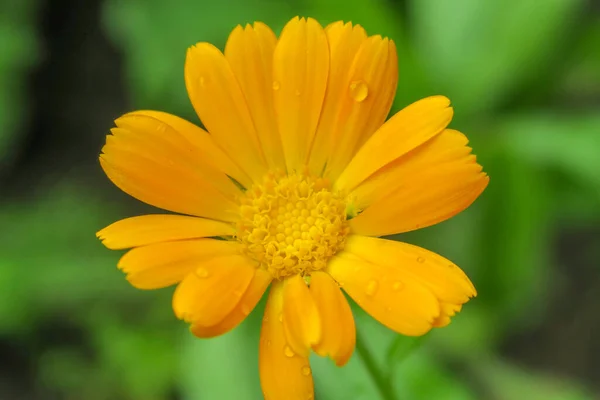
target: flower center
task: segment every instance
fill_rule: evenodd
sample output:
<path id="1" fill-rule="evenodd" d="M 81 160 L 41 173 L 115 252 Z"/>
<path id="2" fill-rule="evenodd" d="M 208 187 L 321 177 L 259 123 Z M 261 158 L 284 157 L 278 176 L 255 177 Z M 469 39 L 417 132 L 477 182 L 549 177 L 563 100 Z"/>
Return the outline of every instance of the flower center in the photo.
<path id="1" fill-rule="evenodd" d="M 302 174 L 287 175 L 271 171 L 265 178 L 262 184 L 256 184 L 246 192 L 241 201 L 240 213 L 241 217 L 238 223 L 237 238 L 242 244 L 247 255 L 256 260 L 278 280 L 294 274 L 306 275 L 324 268 L 329 258 L 343 248 L 349 229 L 346 219 L 346 204 L 343 196 L 339 193 L 331 191 L 329 182 L 325 179 Z"/>

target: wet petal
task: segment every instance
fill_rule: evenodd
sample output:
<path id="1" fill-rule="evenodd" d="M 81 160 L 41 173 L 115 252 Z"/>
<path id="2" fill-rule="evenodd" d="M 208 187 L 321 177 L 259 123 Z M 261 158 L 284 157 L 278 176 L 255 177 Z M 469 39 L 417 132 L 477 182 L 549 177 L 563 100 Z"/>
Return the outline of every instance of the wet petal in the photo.
<path id="1" fill-rule="evenodd" d="M 206 326 L 214 325 L 223 320 L 236 306 L 247 289 L 254 275 L 255 267 L 254 263 L 247 257 L 238 255 L 230 255 L 211 259 L 198 264 L 193 273 L 188 274 L 177 287 L 173 296 L 173 308 L 177 317 L 186 321 Z"/>
<path id="2" fill-rule="evenodd" d="M 336 182 L 335 186 L 339 189 L 351 190 L 371 175 L 441 132 L 448 125 L 452 118 L 453 112 L 448 99 L 442 96 L 432 96 L 413 103 L 397 113 L 376 131 L 357 152 Z"/>
<path id="3" fill-rule="evenodd" d="M 267 166 L 262 154 L 256 131 L 245 98 L 228 61 L 219 49 L 208 43 L 199 43 L 188 49 L 185 66 L 185 79 L 188 92 L 191 101 L 202 122 L 217 143 L 241 168 L 248 175 L 255 181 L 259 181 L 267 170 Z"/>
<path id="4" fill-rule="evenodd" d="M 415 279 L 411 277 L 402 269 L 371 263 L 350 253 L 344 251 L 330 260 L 329 264 L 326 270 L 355 301 L 368 313 L 385 326 L 399 333 L 410 336 L 423 335 L 431 329 L 434 322 L 440 315 L 440 308 L 438 300 L 432 292 Z"/>
<path id="5" fill-rule="evenodd" d="M 270 168 L 286 169 L 281 140 L 278 130 L 273 98 L 273 56 L 277 39 L 269 27 L 257 21 L 253 26 L 249 25 L 236 27 L 230 35 L 225 50 L 225 55 L 239 83 L 245 98 L 266 160 Z"/>
<path id="6" fill-rule="evenodd" d="M 354 350 L 356 338 L 356 330 L 353 316 L 349 305 L 337 284 L 328 274 L 320 271 L 316 271 L 311 274 L 311 278 L 310 291 L 315 302 L 321 318 L 322 330 L 321 340 L 312 348 L 321 356 L 329 356 L 335 361 L 338 366 L 344 365 L 350 358 Z"/>
<path id="7" fill-rule="evenodd" d="M 311 18 L 306 19 L 293 18 L 283 29 L 275 49 L 273 61 L 273 85 L 275 110 L 288 172 L 300 171 L 306 163 L 310 147 L 312 143 L 321 112 L 327 83 L 329 67 L 329 50 L 325 32 L 318 22 Z"/>
<path id="8" fill-rule="evenodd" d="M 321 328 L 320 319 L 317 308 L 310 291 L 303 278 L 297 274 L 292 277 L 285 279 L 283 285 L 283 312 L 282 317 L 287 340 L 294 352 L 304 355 L 308 355 L 310 348 L 320 340 L 321 334 Z"/>
<path id="9" fill-rule="evenodd" d="M 293 352 L 286 339 L 284 332 L 283 324 L 280 319 L 284 306 L 283 282 L 275 282 L 271 288 L 262 324 L 259 352 L 259 370 L 262 389 L 265 400 L 305 400 L 314 398 L 313 380 L 308 358 Z"/>
<path id="10" fill-rule="evenodd" d="M 271 275 L 263 269 L 256 269 L 253 277 L 246 291 L 236 306 L 225 318 L 215 325 L 210 326 L 206 326 L 195 324 L 191 327 L 191 332 L 195 335 L 202 338 L 208 338 L 217 336 L 225 333 L 233 329 L 243 321 L 253 310 L 266 290 L 272 279 Z"/>
<path id="11" fill-rule="evenodd" d="M 226 175 L 200 160 L 185 138 L 167 124 L 147 116 L 125 116 L 115 121 L 119 127 L 112 129 L 112 135 L 108 135 L 100 157 L 100 163 L 107 175 L 116 186 L 132 196 L 153 206 L 180 213 L 223 220 L 234 220 L 237 207 L 233 199 L 241 192 Z"/>
<path id="12" fill-rule="evenodd" d="M 237 242 L 211 239 L 196 239 L 194 240 L 181 240 L 170 242 L 163 242 L 135 248 L 129 251 L 119 260 L 118 267 L 127 274 L 127 280 L 134 286 L 140 289 L 155 289 L 169 286 L 179 282 L 204 262 L 212 258 L 239 253 L 241 245 Z"/>

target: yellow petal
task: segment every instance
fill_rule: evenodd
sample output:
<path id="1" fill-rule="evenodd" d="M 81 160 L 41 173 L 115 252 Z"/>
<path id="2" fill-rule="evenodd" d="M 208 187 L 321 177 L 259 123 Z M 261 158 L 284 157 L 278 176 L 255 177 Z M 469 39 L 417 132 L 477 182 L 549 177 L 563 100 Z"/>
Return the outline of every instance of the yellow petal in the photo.
<path id="1" fill-rule="evenodd" d="M 311 171 L 320 176 L 330 156 L 336 147 L 334 136 L 340 110 L 344 101 L 350 101 L 348 94 L 348 81 L 349 71 L 358 50 L 367 37 L 365 30 L 359 25 L 354 25 L 338 21 L 327 26 L 325 30 L 328 39 L 330 55 L 329 76 L 323 107 L 315 136 L 314 143 L 311 150 L 309 163 Z"/>
<path id="2" fill-rule="evenodd" d="M 238 242 L 210 239 L 197 239 L 193 240 L 182 240 L 158 243 L 132 249 L 123 256 L 118 263 L 118 267 L 127 274 L 127 280 L 134 286 L 140 289 L 156 289 L 176 284 L 193 271 L 204 261 L 212 258 L 239 253 L 241 248 Z"/>
<path id="3" fill-rule="evenodd" d="M 431 329 L 434 322 L 440 315 L 440 308 L 438 300 L 432 292 L 415 279 L 410 277 L 403 269 L 371 263 L 345 251 L 331 259 L 326 270 L 355 301 L 368 313 L 385 326 L 399 333 L 410 336 L 423 335 Z"/>
<path id="4" fill-rule="evenodd" d="M 375 36 L 364 41 L 358 51 L 351 65 L 342 89 L 338 94 L 338 101 L 337 120 L 332 133 L 333 151 L 327 164 L 325 175 L 334 181 L 348 164 L 358 149 L 384 122 L 390 110 L 396 90 L 398 75 L 396 49 L 394 43 L 388 39 Z"/>
<path id="5" fill-rule="evenodd" d="M 203 160 L 234 179 L 248 189 L 252 185 L 252 181 L 216 143 L 211 135 L 203 129 L 196 125 L 186 120 L 175 115 L 159 111 L 143 110 L 127 113 L 124 117 L 145 115 L 156 119 L 169 125 L 187 140 L 199 160 Z"/>
<path id="6" fill-rule="evenodd" d="M 230 224 L 219 221 L 201 218 L 166 214 L 157 214 L 132 217 L 118 221 L 99 231 L 97 235 L 108 249 L 123 249 L 176 240 L 220 236 L 230 236 L 235 234 L 235 228 Z"/>
<path id="7" fill-rule="evenodd" d="M 240 194 L 240 190 L 226 174 L 216 164 L 207 162 L 202 156 L 204 152 L 200 150 L 189 141 L 187 136 L 181 133 L 171 125 L 165 121 L 140 112 L 134 112 L 123 115 L 114 122 L 122 135 L 112 138 L 107 138 L 107 143 L 111 144 L 116 141 L 121 149 L 128 149 L 140 153 L 140 149 L 145 147 L 153 148 L 157 154 L 148 154 L 155 157 L 162 156 L 168 161 L 177 159 L 181 165 L 194 170 L 221 192 L 234 200 Z M 178 120 L 176 116 L 164 118 L 172 123 Z"/>
<path id="8" fill-rule="evenodd" d="M 260 181 L 267 169 L 260 147 L 257 135 L 246 101 L 234 74 L 225 56 L 215 47 L 208 43 L 199 43 L 188 50 L 185 66 L 185 82 L 191 102 L 204 125 L 217 143 L 254 181 Z"/>
<path id="9" fill-rule="evenodd" d="M 347 240 L 344 251 L 348 252 L 368 262 L 387 268 L 400 270 L 412 280 L 416 281 L 431 291 L 437 298 L 443 302 L 458 304 L 463 304 L 476 294 L 475 288 L 464 272 L 452 262 L 437 254 L 414 245 L 390 240 L 355 235 L 351 235 Z"/>
<path id="10" fill-rule="evenodd" d="M 392 162 L 372 175 L 355 188 L 351 195 L 356 199 L 355 206 L 359 209 L 363 209 L 375 201 L 387 197 L 397 190 L 406 178 L 419 175 L 427 171 L 446 168 L 450 163 L 459 164 L 472 163 L 475 159 L 470 155 L 472 149 L 467 146 L 468 140 L 465 135 L 455 130 L 447 129 L 410 152 Z"/>
<path id="11" fill-rule="evenodd" d="M 249 25 L 236 27 L 230 35 L 224 53 L 239 83 L 247 103 L 262 148 L 269 167 L 273 169 L 278 168 L 284 171 L 285 163 L 281 141 L 279 135 L 273 101 L 273 55 L 277 39 L 269 27 L 257 21 L 253 26 Z"/>
<path id="12" fill-rule="evenodd" d="M 273 64 L 273 86 L 275 110 L 288 172 L 301 170 L 306 163 L 321 111 L 327 83 L 329 67 L 329 53 L 326 35 L 319 23 L 311 18 L 305 19 L 294 18 L 284 27 L 275 49 Z"/>
<path id="13" fill-rule="evenodd" d="M 452 317 L 461 310 L 462 306 L 461 304 L 443 303 L 442 301 L 441 306 L 441 313 L 439 317 L 434 321 L 433 326 L 437 328 L 445 327 L 451 323 L 451 317 Z"/>
<path id="14" fill-rule="evenodd" d="M 303 278 L 298 275 L 292 277 L 284 280 L 283 289 L 283 312 L 282 316 L 285 334 L 288 341 L 293 351 L 302 355 L 307 356 L 312 345 L 316 344 L 320 340 L 321 334 L 321 330 L 320 319 L 316 305 L 306 284 Z"/>
<path id="15" fill-rule="evenodd" d="M 262 324 L 259 352 L 259 370 L 262 389 L 265 400 L 305 400 L 314 398 L 313 380 L 308 358 L 293 352 L 285 337 L 283 325 L 280 319 L 283 309 L 283 282 L 274 282 L 271 288 Z"/>
<path id="16" fill-rule="evenodd" d="M 439 133 L 448 125 L 452 118 L 453 112 L 448 99 L 442 96 L 434 96 L 423 99 L 412 104 L 397 113 L 374 133 L 359 150 L 342 173 L 335 184 L 336 188 L 350 191 L 364 180 L 381 168 L 417 147 Z"/>
<path id="17" fill-rule="evenodd" d="M 180 213 L 231 221 L 235 219 L 236 204 L 233 199 L 241 192 L 226 175 L 200 160 L 197 155 L 190 151 L 189 143 L 167 124 L 147 116 L 121 117 L 116 123 L 122 126 L 112 129 L 112 135 L 108 135 L 100 157 L 100 163 L 107 175 L 116 186 L 132 196 L 153 206 Z"/>
<path id="18" fill-rule="evenodd" d="M 247 289 L 254 275 L 255 267 L 253 262 L 247 257 L 238 255 L 230 255 L 217 258 L 212 258 L 199 263 L 194 271 L 185 277 L 177 287 L 173 296 L 173 308 L 177 317 L 189 322 L 206 326 L 214 325 L 223 320 L 236 306 Z"/>
<path id="19" fill-rule="evenodd" d="M 211 338 L 225 333 L 231 330 L 240 324 L 253 310 L 267 288 L 273 278 L 270 273 L 263 269 L 256 269 L 253 277 L 246 291 L 234 309 L 221 321 L 215 325 L 209 326 L 205 326 L 198 324 L 192 325 L 191 332 L 195 335 L 202 338 Z"/>
<path id="20" fill-rule="evenodd" d="M 409 176 L 399 182 L 395 191 L 388 196 L 372 202 L 364 211 L 350 221 L 351 228 L 354 233 L 371 236 L 382 236 L 409 231 L 433 225 L 452 217 L 470 206 L 483 191 L 489 182 L 487 175 L 481 171 L 481 166 L 475 163 L 473 156 L 468 163 L 450 163 L 438 169 L 428 170 L 420 174 Z"/>
<path id="21" fill-rule="evenodd" d="M 328 355 L 335 361 L 337 366 L 343 366 L 350 358 L 355 347 L 356 333 L 355 325 L 351 309 L 349 305 L 337 284 L 328 274 L 320 271 L 315 271 L 311 275 L 310 291 L 315 302 L 321 318 L 322 328 L 321 340 L 313 348 L 319 355 L 324 356 Z"/>

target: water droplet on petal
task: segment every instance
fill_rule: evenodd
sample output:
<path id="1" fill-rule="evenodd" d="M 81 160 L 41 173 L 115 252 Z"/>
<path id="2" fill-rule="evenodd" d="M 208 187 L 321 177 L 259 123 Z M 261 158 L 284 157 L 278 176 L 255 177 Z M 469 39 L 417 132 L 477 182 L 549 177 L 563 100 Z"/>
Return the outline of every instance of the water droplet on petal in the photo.
<path id="1" fill-rule="evenodd" d="M 203 268 L 198 268 L 195 272 L 196 276 L 200 278 L 206 278 L 209 276 L 209 272 L 207 269 Z"/>
<path id="2" fill-rule="evenodd" d="M 272 343 L 271 340 L 267 340 L 267 346 L 271 346 Z"/>
<path id="3" fill-rule="evenodd" d="M 309 376 L 311 372 L 311 368 L 308 366 L 304 366 L 301 371 L 304 376 Z"/>
<path id="4" fill-rule="evenodd" d="M 378 288 L 378 282 L 374 280 L 371 280 L 367 285 L 366 289 L 365 291 L 368 296 L 373 296 L 376 292 Z"/>
<path id="5" fill-rule="evenodd" d="M 284 355 L 289 358 L 293 357 L 295 354 L 292 349 L 288 346 L 285 346 L 284 351 Z"/>
<path id="6" fill-rule="evenodd" d="M 361 102 L 365 100 L 367 98 L 368 94 L 368 90 L 369 90 L 367 85 L 364 81 L 360 80 L 356 81 L 353 81 L 350 85 L 350 94 L 353 99 L 357 102 Z"/>
<path id="7" fill-rule="evenodd" d="M 274 81 L 272 85 L 273 90 L 277 91 L 278 90 L 280 89 L 280 83 L 278 81 Z"/>
<path id="8" fill-rule="evenodd" d="M 245 315 L 249 315 L 251 311 L 249 307 L 245 304 L 242 304 L 240 308 L 241 312 Z"/>
<path id="9" fill-rule="evenodd" d="M 300 90 L 296 90 L 295 93 L 296 96 L 300 96 L 301 95 L 301 91 Z"/>
<path id="10" fill-rule="evenodd" d="M 202 85 L 202 88 L 205 84 L 205 79 L 202 75 L 199 79 L 199 83 L 201 87 Z"/>
<path id="11" fill-rule="evenodd" d="M 392 307 L 391 306 L 387 306 L 385 310 L 387 312 L 391 312 L 392 311 Z"/>
<path id="12" fill-rule="evenodd" d="M 417 256 L 417 262 L 420 263 L 424 263 L 425 261 L 425 259 L 424 258 L 419 256 L 418 258 Z"/>
<path id="13" fill-rule="evenodd" d="M 284 314 L 280 313 L 278 318 L 279 322 L 283 322 L 283 315 Z"/>
<path id="14" fill-rule="evenodd" d="M 404 283 L 399 281 L 397 281 L 392 285 L 392 289 L 395 291 L 398 291 L 403 289 L 404 287 Z"/>

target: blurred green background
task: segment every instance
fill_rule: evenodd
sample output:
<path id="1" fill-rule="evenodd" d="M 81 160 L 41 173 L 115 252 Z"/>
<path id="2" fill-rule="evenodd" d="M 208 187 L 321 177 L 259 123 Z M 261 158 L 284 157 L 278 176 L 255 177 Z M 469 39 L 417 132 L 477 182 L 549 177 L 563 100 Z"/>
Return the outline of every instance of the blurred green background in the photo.
<path id="1" fill-rule="evenodd" d="M 197 41 L 210 41 L 222 47 L 235 24 L 263 20 L 278 32 L 286 21 L 297 14 L 316 17 L 322 24 L 341 19 L 363 25 L 370 34 L 383 34 L 395 39 L 399 50 L 400 80 L 394 111 L 426 95 L 445 94 L 453 100 L 456 116 L 451 126 L 468 134 L 479 160 L 491 177 L 491 184 L 473 207 L 448 222 L 398 238 L 434 250 L 456 262 L 470 275 L 480 293 L 449 326 L 416 340 L 395 335 L 355 308 L 355 317 L 370 350 L 400 399 L 583 400 L 600 398 L 600 111 L 600 3 L 592 0 L 220 0 L 0 0 L 0 399 L 138 400 L 187 399 L 260 399 L 257 365 L 259 322 L 262 305 L 236 331 L 214 340 L 195 340 L 171 312 L 171 288 L 150 293 L 131 288 L 116 267 L 119 253 L 104 249 L 94 232 L 120 218 L 153 211 L 116 189 L 103 174 L 96 159 L 114 118 L 138 108 L 166 110 L 198 122 L 188 101 L 182 76 L 186 48 Z M 345 368 L 339 369 L 328 359 L 313 359 L 317 399 L 378 399 L 381 395 L 356 354 Z"/>

